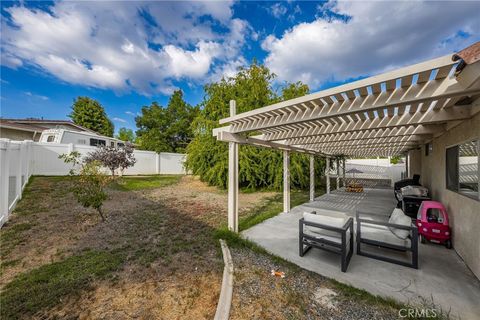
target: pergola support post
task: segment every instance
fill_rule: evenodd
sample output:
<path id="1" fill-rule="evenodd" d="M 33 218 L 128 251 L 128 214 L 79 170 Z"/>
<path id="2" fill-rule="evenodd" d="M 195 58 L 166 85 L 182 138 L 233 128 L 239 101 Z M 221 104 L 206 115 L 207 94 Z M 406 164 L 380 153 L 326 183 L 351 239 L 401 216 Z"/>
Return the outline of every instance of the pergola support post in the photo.
<path id="1" fill-rule="evenodd" d="M 229 176 L 228 181 L 228 227 L 230 231 L 238 232 L 238 143 L 234 142 L 229 142 L 228 167 L 228 172 Z M 235 115 L 236 111 L 236 104 L 234 100 L 230 100 L 230 114 L 231 116 Z"/>
<path id="2" fill-rule="evenodd" d="M 326 166 L 325 170 L 326 182 L 326 193 L 329 194 L 330 194 L 330 173 L 329 175 L 330 169 L 330 158 L 328 157 L 326 157 Z"/>
<path id="3" fill-rule="evenodd" d="M 336 167 L 337 171 L 336 176 L 336 189 L 339 190 L 340 188 L 340 161 L 337 157 L 336 162 Z"/>
<path id="4" fill-rule="evenodd" d="M 286 213 L 290 212 L 290 173 L 289 169 L 290 157 L 289 151 L 284 150 L 283 153 L 283 183 L 284 181 L 283 190 L 283 203 L 284 209 L 282 210 Z"/>
<path id="5" fill-rule="evenodd" d="M 346 166 L 345 162 L 346 163 L 345 159 L 342 159 L 343 165 L 342 164 L 342 169 L 343 187 L 346 187 Z"/>
<path id="6" fill-rule="evenodd" d="M 314 156 L 312 155 L 310 155 L 310 202 L 313 202 L 315 197 L 315 175 L 314 160 Z"/>

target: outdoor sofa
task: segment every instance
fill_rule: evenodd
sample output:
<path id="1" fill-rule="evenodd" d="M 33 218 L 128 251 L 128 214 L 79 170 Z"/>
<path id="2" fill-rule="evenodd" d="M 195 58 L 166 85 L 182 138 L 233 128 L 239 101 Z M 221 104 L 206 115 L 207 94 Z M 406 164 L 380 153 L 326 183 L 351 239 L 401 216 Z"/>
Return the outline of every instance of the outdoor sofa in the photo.
<path id="1" fill-rule="evenodd" d="M 356 234 L 357 254 L 363 256 L 418 269 L 418 228 L 412 223 L 411 218 L 404 214 L 401 209 L 395 208 L 388 221 L 383 221 L 375 220 L 370 217 L 362 218 L 361 213 L 357 211 L 356 216 Z M 407 261 L 394 258 L 390 255 L 383 255 L 362 251 L 362 244 L 398 251 L 407 252 L 411 252 L 411 261 Z"/>
<path id="2" fill-rule="evenodd" d="M 346 272 L 354 250 L 354 235 L 353 218 L 343 213 L 329 210 L 316 210 L 319 212 L 305 212 L 299 222 L 299 254 L 302 258 L 312 247 L 339 254 L 341 257 L 341 271 Z"/>

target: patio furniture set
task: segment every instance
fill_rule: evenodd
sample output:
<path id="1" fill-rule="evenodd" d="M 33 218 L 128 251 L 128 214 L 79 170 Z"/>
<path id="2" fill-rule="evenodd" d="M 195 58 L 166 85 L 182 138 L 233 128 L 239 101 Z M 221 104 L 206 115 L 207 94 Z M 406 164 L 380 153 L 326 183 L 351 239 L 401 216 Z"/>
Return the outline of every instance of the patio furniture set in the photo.
<path id="1" fill-rule="evenodd" d="M 443 244 L 448 248 L 452 248 L 451 235 L 447 211 L 443 205 L 436 201 L 431 201 L 428 195 L 428 190 L 419 184 L 419 175 L 411 179 L 406 179 L 395 183 L 394 190 L 398 203 L 390 215 L 387 221 L 380 219 L 375 215 L 367 213 L 356 212 L 355 219 L 343 212 L 321 209 L 310 212 L 304 212 L 303 217 L 299 221 L 299 253 L 302 258 L 311 248 L 317 248 L 339 254 L 341 258 L 341 272 L 346 272 L 354 250 L 354 241 L 356 241 L 356 253 L 360 255 L 400 265 L 418 269 L 418 241 L 419 235 L 422 243 L 428 241 Z M 377 249 L 375 253 L 370 250 L 365 251 L 361 245 L 366 245 Z M 409 259 L 394 256 L 405 252 L 410 254 Z"/>
<path id="2" fill-rule="evenodd" d="M 354 236 L 356 236 L 356 253 L 363 256 L 414 268 L 418 268 L 418 233 L 417 226 L 413 224 L 411 218 L 404 214 L 401 209 L 395 208 L 388 221 L 375 220 L 370 216 L 357 212 L 355 219 L 342 212 L 321 209 L 311 212 L 304 212 L 303 217 L 299 221 L 299 254 L 303 257 L 312 247 L 339 254 L 341 258 L 341 271 L 346 272 L 354 251 Z M 411 251 L 411 262 L 384 255 L 362 250 L 362 244 L 369 245 L 385 249 L 403 252 Z M 356 224 L 356 233 L 353 229 Z"/>

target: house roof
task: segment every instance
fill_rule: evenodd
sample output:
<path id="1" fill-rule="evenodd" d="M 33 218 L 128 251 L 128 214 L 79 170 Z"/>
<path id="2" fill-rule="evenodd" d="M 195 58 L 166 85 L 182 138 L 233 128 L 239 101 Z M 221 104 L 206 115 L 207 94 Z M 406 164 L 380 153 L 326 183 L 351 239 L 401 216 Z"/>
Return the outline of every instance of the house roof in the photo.
<path id="1" fill-rule="evenodd" d="M 33 118 L 17 119 L 12 118 L 8 119 L 3 118 L 1 124 L 3 125 L 4 122 L 7 122 L 11 124 L 26 125 L 22 128 L 26 128 L 28 125 L 38 129 L 32 131 L 44 131 L 47 127 L 42 126 L 42 124 L 59 125 L 68 125 L 76 128 L 82 131 L 96 133 L 95 131 L 91 130 L 80 125 L 76 124 L 69 120 L 50 120 Z M 21 128 L 21 126 L 18 127 Z"/>
<path id="2" fill-rule="evenodd" d="M 36 125 L 17 123 L 6 119 L 0 119 L 0 127 L 2 127 L 19 130 L 23 131 L 34 132 L 40 132 L 46 129 L 45 128 L 45 127 L 36 126 Z"/>
<path id="3" fill-rule="evenodd" d="M 218 140 L 235 142 L 295 151 L 326 155 L 371 156 L 387 156 L 400 154 L 417 147 L 480 111 L 480 80 L 480 73 L 470 72 L 455 73 L 458 63 L 454 59 L 454 55 L 448 55 L 371 77 L 243 113 L 220 120 L 220 124 L 228 125 L 212 131 Z M 480 60 L 462 67 L 472 69 L 480 67 Z M 478 44 L 471 47 L 477 48 Z"/>
<path id="4" fill-rule="evenodd" d="M 480 41 L 479 41 L 453 55 L 453 58 L 455 61 L 461 59 L 467 64 L 472 64 L 480 60 Z"/>

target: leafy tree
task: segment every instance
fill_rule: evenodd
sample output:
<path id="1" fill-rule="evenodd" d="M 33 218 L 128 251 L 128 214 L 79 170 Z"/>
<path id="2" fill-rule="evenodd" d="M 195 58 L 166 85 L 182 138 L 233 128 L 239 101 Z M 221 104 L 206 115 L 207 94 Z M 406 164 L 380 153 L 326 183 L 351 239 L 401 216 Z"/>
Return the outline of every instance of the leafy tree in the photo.
<path id="1" fill-rule="evenodd" d="M 116 138 L 123 141 L 133 142 L 131 143 L 135 142 L 135 135 L 133 131 L 133 130 L 132 130 L 124 127 L 120 128 Z"/>
<path id="2" fill-rule="evenodd" d="M 114 130 L 114 126 L 112 122 L 108 117 L 104 109 L 101 104 L 97 101 L 88 97 L 83 97 L 81 96 L 76 98 L 72 106 L 72 111 L 69 116 L 75 124 L 77 124 L 106 136 L 113 137 Z"/>
<path id="3" fill-rule="evenodd" d="M 149 106 L 142 107 L 142 114 L 136 118 L 138 143 L 142 149 L 160 152 L 184 152 L 186 147 L 193 137 L 193 133 L 190 125 L 198 113 L 198 108 L 193 107 L 186 103 L 183 98 L 183 94 L 181 90 L 176 90 L 170 98 L 166 108 L 162 107 L 158 103 L 154 102 Z"/>
<path id="4" fill-rule="evenodd" d="M 212 185 L 226 187 L 228 174 L 228 147 L 226 143 L 217 141 L 212 135 L 212 129 L 219 126 L 218 120 L 229 116 L 229 101 L 233 99 L 237 104 L 237 113 L 244 112 L 255 109 L 286 99 L 297 97 L 308 93 L 308 86 L 298 82 L 294 84 L 288 84 L 281 91 L 283 95 L 277 96 L 271 86 L 275 76 L 269 70 L 269 69 L 254 62 L 249 68 L 241 68 L 234 77 L 204 86 L 206 94 L 201 104 L 201 111 L 192 124 L 195 136 L 187 149 L 186 167 L 203 180 Z M 283 158 L 282 153 L 278 151 L 250 146 L 239 146 L 239 182 L 242 187 L 250 189 L 265 188 L 281 189 L 283 182 Z M 309 160 L 306 155 L 292 153 L 291 158 L 290 172 L 294 186 L 303 188 L 309 186 Z M 324 164 L 322 160 L 318 160 L 316 163 L 317 173 Z"/>
<path id="5" fill-rule="evenodd" d="M 92 161 L 88 162 L 80 160 L 80 155 L 77 151 L 59 156 L 62 159 L 67 163 L 73 164 L 70 174 L 74 181 L 72 185 L 71 190 L 79 203 L 84 207 L 87 208 L 91 207 L 97 211 L 103 221 L 105 221 L 105 217 L 102 210 L 103 203 L 108 197 L 105 189 L 111 179 L 102 171 L 100 162 L 96 161 Z"/>
<path id="6" fill-rule="evenodd" d="M 131 145 L 127 143 L 125 147 L 121 148 L 117 148 L 113 147 L 105 146 L 98 148 L 94 151 L 89 153 L 85 159 L 85 162 L 97 162 L 110 170 L 112 177 L 115 176 L 115 170 L 120 169 L 122 174 L 124 169 L 133 166 L 136 162 Z"/>

